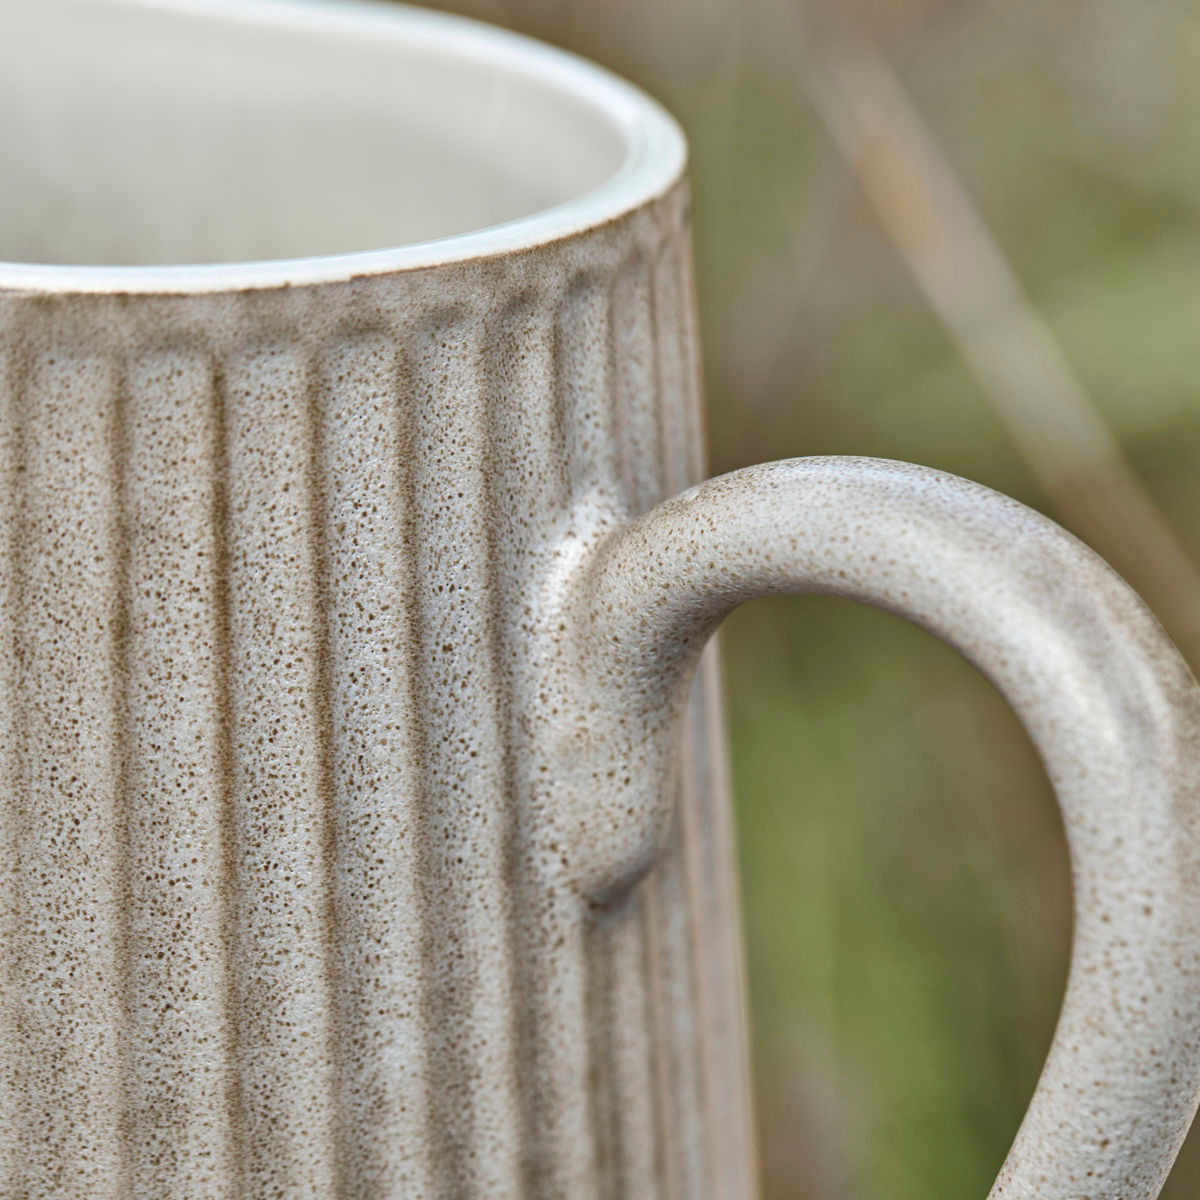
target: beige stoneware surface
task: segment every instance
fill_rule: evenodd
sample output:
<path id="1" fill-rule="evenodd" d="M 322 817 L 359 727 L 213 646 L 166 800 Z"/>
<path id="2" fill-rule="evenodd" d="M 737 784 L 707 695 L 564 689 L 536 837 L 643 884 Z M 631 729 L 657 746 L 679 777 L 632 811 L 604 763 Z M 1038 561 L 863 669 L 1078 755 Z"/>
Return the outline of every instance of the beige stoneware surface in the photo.
<path id="1" fill-rule="evenodd" d="M 0 296 L 0 723 L 0 932 L 0 1196 L 733 1196 L 749 1194 L 751 1175 L 730 849 L 712 665 L 697 680 L 677 812 L 655 876 L 613 908 L 582 908 L 560 850 L 540 836 L 555 780 L 532 775 L 527 745 L 539 695 L 532 669 L 539 585 L 579 517 L 597 503 L 635 512 L 700 477 L 696 356 L 683 191 L 590 235 L 505 259 L 304 289 L 192 296 Z"/>
<path id="2" fill-rule="evenodd" d="M 1041 1085 L 992 1196 L 1070 1200 L 1154 1197 L 1195 1110 L 1200 1079 L 1200 699 L 1188 671 L 1140 602 L 1091 554 L 1049 522 L 982 488 L 915 467 L 861 460 L 809 460 L 759 467 L 692 488 L 704 475 L 686 190 L 680 183 L 582 233 L 502 254 L 306 285 L 208 291 L 0 290 L 0 1198 L 745 1200 L 755 1195 L 731 835 L 712 631 L 730 606 L 771 591 L 827 591 L 897 611 L 954 643 L 1000 685 L 1041 749 L 1064 810 L 1076 887 L 1077 935 L 1065 1009 Z"/>
<path id="3" fill-rule="evenodd" d="M 562 680 L 580 709 L 590 705 L 589 732 L 610 760 L 638 765 L 576 824 L 587 886 L 604 895 L 615 861 L 649 861 L 671 809 L 653 782 L 672 772 L 671 737 L 685 702 L 684 686 L 710 632 L 732 606 L 758 595 L 815 591 L 859 600 L 906 616 L 955 646 L 990 676 L 1013 706 L 1041 753 L 1062 810 L 1070 851 L 1075 898 L 1075 929 L 1067 993 L 1043 1076 L 990 1196 L 1094 1200 L 1156 1196 L 1196 1110 L 1200 1084 L 1200 694 L 1183 659 L 1130 588 L 1087 548 L 1037 513 L 976 484 L 909 464 L 819 457 L 751 468 L 705 483 L 605 537 L 567 591 Z"/>

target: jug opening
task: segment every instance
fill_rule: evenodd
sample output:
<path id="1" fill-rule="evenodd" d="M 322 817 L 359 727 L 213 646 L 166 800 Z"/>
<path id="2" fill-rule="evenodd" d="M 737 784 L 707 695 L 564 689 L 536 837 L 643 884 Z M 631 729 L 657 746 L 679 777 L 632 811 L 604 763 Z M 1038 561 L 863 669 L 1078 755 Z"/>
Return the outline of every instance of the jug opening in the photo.
<path id="1" fill-rule="evenodd" d="M 664 186 L 682 167 L 682 139 L 668 117 L 633 88 L 568 55 L 462 19 L 382 4 L 292 4 L 236 0 L 16 0 L 0 19 L 0 288 L 18 264 L 137 267 L 306 259 L 420 244 L 533 220 L 599 193 Z M 615 215 L 646 195 L 608 202 Z M 545 240 L 539 228 L 527 240 Z"/>

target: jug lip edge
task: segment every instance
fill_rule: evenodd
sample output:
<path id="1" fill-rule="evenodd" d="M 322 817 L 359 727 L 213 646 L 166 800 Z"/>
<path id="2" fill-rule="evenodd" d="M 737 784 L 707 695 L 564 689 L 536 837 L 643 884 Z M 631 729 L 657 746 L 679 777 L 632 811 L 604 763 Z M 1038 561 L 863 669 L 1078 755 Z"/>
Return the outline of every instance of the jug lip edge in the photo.
<path id="1" fill-rule="evenodd" d="M 467 54 L 485 54 L 513 70 L 530 73 L 571 92 L 610 120 L 626 144 L 623 160 L 613 175 L 569 200 L 505 222 L 444 237 L 374 249 L 305 257 L 188 264 L 83 265 L 0 260 L 0 296 L 26 294 L 187 294 L 275 290 L 427 270 L 478 260 L 491 260 L 573 238 L 619 219 L 664 197 L 685 177 L 688 157 L 686 137 L 676 119 L 656 100 L 633 83 L 579 55 L 522 34 L 464 16 L 378 0 L 123 0 L 129 7 L 165 9 L 221 16 L 233 20 L 279 21 L 328 30 L 397 37 Z"/>

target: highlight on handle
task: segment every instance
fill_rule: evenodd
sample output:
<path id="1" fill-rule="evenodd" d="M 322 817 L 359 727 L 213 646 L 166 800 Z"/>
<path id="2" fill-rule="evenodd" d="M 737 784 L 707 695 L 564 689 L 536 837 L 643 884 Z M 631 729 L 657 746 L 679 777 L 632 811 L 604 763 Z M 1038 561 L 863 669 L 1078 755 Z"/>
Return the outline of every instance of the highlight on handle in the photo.
<path id="1" fill-rule="evenodd" d="M 860 601 L 906 617 L 954 646 L 990 678 L 1010 703 L 1040 752 L 1063 814 L 1074 882 L 1075 926 L 1068 986 L 1053 1043 L 1030 1107 L 991 1193 L 992 1198 L 1149 1198 L 1157 1195 L 1200 1101 L 1200 691 L 1178 652 L 1138 597 L 1099 557 L 1052 522 L 1011 499 L 957 477 L 913 465 L 870 459 L 810 458 L 757 466 L 709 481 L 598 537 L 556 581 L 554 654 L 546 672 L 562 801 L 556 831 L 575 886 L 590 905 L 613 903 L 650 869 L 669 820 L 679 721 L 692 671 L 711 632 L 727 612 L 745 600 L 774 593 L 826 593 Z"/>

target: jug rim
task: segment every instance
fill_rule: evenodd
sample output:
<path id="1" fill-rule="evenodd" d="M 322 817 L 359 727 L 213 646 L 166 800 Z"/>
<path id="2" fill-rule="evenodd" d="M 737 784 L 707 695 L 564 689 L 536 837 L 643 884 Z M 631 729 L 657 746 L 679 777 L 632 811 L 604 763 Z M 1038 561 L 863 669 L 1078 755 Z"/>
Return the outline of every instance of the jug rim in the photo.
<path id="1" fill-rule="evenodd" d="M 308 256 L 174 264 L 104 265 L 0 261 L 0 292 L 181 294 L 276 289 L 428 269 L 471 260 L 497 258 L 576 236 L 626 215 L 665 195 L 683 177 L 687 162 L 686 138 L 676 120 L 655 100 L 633 84 L 582 57 L 509 30 L 461 16 L 376 0 L 105 0 L 128 9 L 154 9 L 216 17 L 232 22 L 285 25 L 321 34 L 348 34 L 487 61 L 493 67 L 549 86 L 606 120 L 623 143 L 623 156 L 615 172 L 588 189 L 560 203 L 499 223 L 446 236 L 372 249 Z"/>

